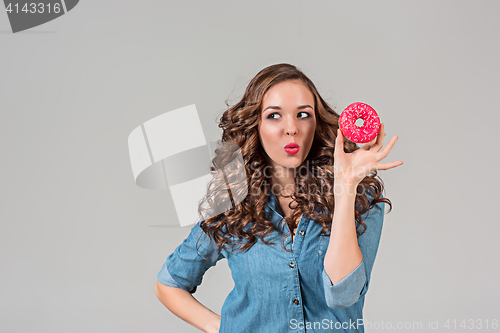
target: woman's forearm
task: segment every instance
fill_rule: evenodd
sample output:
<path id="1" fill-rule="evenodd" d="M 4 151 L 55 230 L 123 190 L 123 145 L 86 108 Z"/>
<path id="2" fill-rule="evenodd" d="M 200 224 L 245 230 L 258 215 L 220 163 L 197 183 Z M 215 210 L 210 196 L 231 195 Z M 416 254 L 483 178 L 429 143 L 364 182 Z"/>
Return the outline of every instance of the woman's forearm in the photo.
<path id="1" fill-rule="evenodd" d="M 356 268 L 362 261 L 363 257 L 358 244 L 355 223 L 355 213 L 356 185 L 348 183 L 344 183 L 336 182 L 334 195 L 335 199 L 335 206 L 328 248 L 324 260 L 324 265 L 325 271 L 333 285 L 339 282 L 346 276 Z"/>
<path id="2" fill-rule="evenodd" d="M 220 315 L 216 314 L 196 300 L 188 291 L 182 289 L 166 286 L 156 281 L 155 289 L 155 293 L 160 302 L 175 315 L 195 327 L 207 333 L 215 333 L 219 331 L 220 319 Z"/>

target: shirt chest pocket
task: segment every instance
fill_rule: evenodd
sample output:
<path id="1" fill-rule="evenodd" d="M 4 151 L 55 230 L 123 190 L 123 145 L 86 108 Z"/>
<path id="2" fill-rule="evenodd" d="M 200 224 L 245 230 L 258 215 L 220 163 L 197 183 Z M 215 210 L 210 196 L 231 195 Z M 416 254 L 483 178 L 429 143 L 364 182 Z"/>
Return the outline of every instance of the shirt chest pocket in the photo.
<path id="1" fill-rule="evenodd" d="M 317 252 L 319 257 L 324 257 L 326 253 L 328 246 L 330 238 L 329 236 L 324 236 L 322 233 L 319 237 L 318 248 Z"/>

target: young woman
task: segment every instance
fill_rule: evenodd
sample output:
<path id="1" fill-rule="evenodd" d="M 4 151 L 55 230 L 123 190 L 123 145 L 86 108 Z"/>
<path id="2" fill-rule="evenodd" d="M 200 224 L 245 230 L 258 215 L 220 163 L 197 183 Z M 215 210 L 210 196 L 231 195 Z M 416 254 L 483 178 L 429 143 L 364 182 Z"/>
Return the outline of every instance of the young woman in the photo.
<path id="1" fill-rule="evenodd" d="M 190 234 L 167 259 L 157 276 L 155 291 L 158 298 L 171 312 L 204 332 L 236 333 L 249 332 L 326 332 L 330 331 L 363 332 L 362 311 L 381 234 L 385 203 L 392 207 L 390 200 L 382 196 L 384 187 L 376 172 L 400 166 L 402 162 L 381 163 L 398 139 L 395 135 L 383 149 L 384 128 L 382 124 L 377 138 L 361 147 L 344 138 L 338 124 L 339 115 L 322 99 L 311 80 L 293 65 L 277 64 L 263 69 L 250 82 L 241 101 L 227 109 L 222 115 L 219 126 L 223 129 L 222 141 L 238 145 L 243 157 L 248 193 L 242 201 L 223 213 L 207 218 L 207 210 L 201 208 L 203 203 L 218 204 L 224 191 L 210 191 L 200 203 L 200 220 L 192 229 Z M 203 306 L 192 296 L 206 271 L 223 257 L 227 259 L 235 285 L 225 301 L 220 316 Z M 223 149 L 219 149 L 213 162 L 216 166 L 225 158 Z M 290 143 L 296 144 L 299 148 L 290 148 Z M 226 182 L 234 178 L 226 175 Z"/>

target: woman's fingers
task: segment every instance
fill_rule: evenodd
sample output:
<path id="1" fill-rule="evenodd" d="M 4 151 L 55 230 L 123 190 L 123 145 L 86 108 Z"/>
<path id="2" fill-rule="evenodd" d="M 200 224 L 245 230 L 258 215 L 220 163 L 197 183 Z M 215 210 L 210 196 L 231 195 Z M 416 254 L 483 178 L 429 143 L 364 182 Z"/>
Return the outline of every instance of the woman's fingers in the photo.
<path id="1" fill-rule="evenodd" d="M 381 160 L 386 157 L 394 145 L 398 138 L 398 136 L 393 136 L 386 146 L 380 151 L 377 154 L 378 161 L 379 160 Z"/>
<path id="2" fill-rule="evenodd" d="M 396 162 L 384 163 L 377 163 L 376 168 L 378 170 L 385 170 L 390 169 L 401 165 L 404 163 L 401 161 L 394 161 Z"/>
<path id="3" fill-rule="evenodd" d="M 383 141 L 386 134 L 385 133 L 385 127 L 383 123 L 382 123 L 380 127 L 379 133 L 377 137 L 375 142 L 370 149 L 371 150 L 377 152 L 383 147 Z"/>
<path id="4" fill-rule="evenodd" d="M 369 150 L 375 151 L 376 152 L 380 150 L 382 148 L 385 135 L 386 135 L 384 129 L 384 124 L 382 123 L 380 127 L 379 132 L 376 138 L 373 140 L 363 145 L 360 149 Z"/>
<path id="5" fill-rule="evenodd" d="M 343 150 L 344 145 L 344 141 L 342 132 L 340 128 L 339 128 L 337 132 L 337 136 L 335 142 L 334 153 L 334 157 L 341 156 L 344 152 L 344 148 Z"/>

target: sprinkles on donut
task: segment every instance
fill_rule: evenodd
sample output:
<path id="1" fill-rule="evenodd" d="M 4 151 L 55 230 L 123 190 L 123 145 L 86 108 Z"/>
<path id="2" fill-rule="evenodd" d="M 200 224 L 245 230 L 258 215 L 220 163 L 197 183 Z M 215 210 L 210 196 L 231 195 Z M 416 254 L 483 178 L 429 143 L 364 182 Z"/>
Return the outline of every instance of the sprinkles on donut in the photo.
<path id="1" fill-rule="evenodd" d="M 339 125 L 342 131 L 343 135 L 351 141 L 357 143 L 366 143 L 371 141 L 377 137 L 380 127 L 380 120 L 378 115 L 374 109 L 367 104 L 359 102 L 355 102 L 346 107 L 339 117 Z M 356 121 L 360 118 L 364 120 L 363 126 L 359 127 L 356 125 Z"/>

